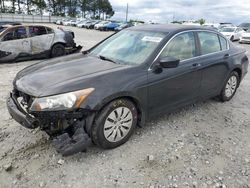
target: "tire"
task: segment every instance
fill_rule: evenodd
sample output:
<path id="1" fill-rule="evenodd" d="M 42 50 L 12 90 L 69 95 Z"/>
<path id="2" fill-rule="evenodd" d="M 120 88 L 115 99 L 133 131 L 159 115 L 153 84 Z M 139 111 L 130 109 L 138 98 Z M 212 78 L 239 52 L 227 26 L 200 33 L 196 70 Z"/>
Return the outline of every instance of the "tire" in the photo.
<path id="1" fill-rule="evenodd" d="M 234 96 L 238 88 L 240 83 L 240 79 L 239 74 L 235 71 L 233 71 L 229 76 L 224 87 L 223 88 L 219 97 L 222 102 L 230 101 Z"/>
<path id="2" fill-rule="evenodd" d="M 130 101 L 126 99 L 119 99 L 111 102 L 103 108 L 97 116 L 92 127 L 91 132 L 92 141 L 97 145 L 105 149 L 110 149 L 115 148 L 123 144 L 128 141 L 132 134 L 137 124 L 137 110 L 134 104 Z"/>
<path id="3" fill-rule="evenodd" d="M 233 35 L 230 39 L 233 43 L 234 40 L 234 37 Z"/>
<path id="4" fill-rule="evenodd" d="M 57 57 L 65 55 L 65 48 L 63 44 L 58 43 L 58 44 L 53 45 L 52 49 L 51 50 L 51 57 Z"/>

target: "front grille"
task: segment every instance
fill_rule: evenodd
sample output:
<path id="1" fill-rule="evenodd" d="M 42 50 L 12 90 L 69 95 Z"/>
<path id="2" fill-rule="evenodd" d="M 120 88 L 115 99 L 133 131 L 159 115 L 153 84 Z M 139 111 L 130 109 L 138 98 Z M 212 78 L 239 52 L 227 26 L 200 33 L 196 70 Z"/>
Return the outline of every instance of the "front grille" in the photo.
<path id="1" fill-rule="evenodd" d="M 250 37 L 242 37 L 242 39 L 250 40 Z"/>

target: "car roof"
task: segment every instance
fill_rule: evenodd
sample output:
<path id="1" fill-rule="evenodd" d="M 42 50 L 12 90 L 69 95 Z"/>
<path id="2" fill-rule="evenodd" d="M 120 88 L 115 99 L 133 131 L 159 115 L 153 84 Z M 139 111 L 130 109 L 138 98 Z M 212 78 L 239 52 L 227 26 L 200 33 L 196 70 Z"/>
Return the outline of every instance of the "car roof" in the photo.
<path id="1" fill-rule="evenodd" d="M 19 27 L 25 27 L 34 26 L 45 27 L 50 28 L 52 27 L 42 25 L 30 24 L 26 24 L 22 25 L 13 25 L 15 26 L 9 25 L 5 25 L 5 29 L 0 33 L 0 37 L 1 36 L 6 33 L 10 31 L 11 29 Z"/>
<path id="2" fill-rule="evenodd" d="M 151 25 L 153 24 L 149 24 L 147 25 L 140 25 L 133 27 L 132 27 L 127 30 L 133 30 L 150 31 L 160 32 L 169 33 L 173 33 L 185 31 L 190 30 L 204 30 L 216 32 L 214 31 L 216 30 L 208 28 L 199 26 L 182 25 L 178 24 L 159 24 Z"/>

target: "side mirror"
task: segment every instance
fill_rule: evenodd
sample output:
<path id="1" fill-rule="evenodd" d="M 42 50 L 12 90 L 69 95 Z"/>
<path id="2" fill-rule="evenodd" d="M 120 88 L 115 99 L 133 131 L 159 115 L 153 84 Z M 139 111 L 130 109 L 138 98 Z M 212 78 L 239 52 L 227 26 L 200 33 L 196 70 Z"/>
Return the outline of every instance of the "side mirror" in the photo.
<path id="1" fill-rule="evenodd" d="M 163 57 L 165 58 L 161 58 L 159 62 L 160 66 L 163 68 L 174 68 L 178 67 L 179 63 L 180 63 L 180 59 L 179 59 L 172 57 Z"/>

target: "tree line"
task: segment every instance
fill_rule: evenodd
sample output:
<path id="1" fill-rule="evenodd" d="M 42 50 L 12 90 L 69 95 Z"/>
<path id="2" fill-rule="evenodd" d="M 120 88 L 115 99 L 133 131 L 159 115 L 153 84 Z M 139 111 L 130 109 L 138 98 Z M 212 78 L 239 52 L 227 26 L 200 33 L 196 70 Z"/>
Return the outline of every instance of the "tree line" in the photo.
<path id="1" fill-rule="evenodd" d="M 111 4 L 109 0 L 0 0 L 0 11 L 3 13 L 11 13 L 24 14 L 33 15 L 38 14 L 42 15 L 45 12 L 50 12 L 51 15 L 56 16 L 68 16 L 73 17 L 80 16 L 85 18 L 87 16 L 92 18 L 101 19 L 108 18 L 114 15 L 114 11 Z"/>

